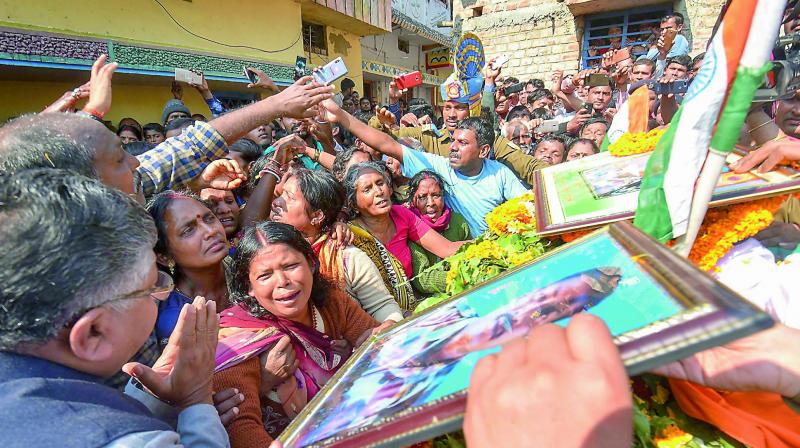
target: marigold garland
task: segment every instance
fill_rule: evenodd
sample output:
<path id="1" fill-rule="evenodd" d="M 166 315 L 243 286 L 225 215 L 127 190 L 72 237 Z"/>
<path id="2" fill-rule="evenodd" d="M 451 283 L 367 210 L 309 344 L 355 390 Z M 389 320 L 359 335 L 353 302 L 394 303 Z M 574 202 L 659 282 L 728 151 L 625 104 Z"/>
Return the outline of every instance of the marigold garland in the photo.
<path id="1" fill-rule="evenodd" d="M 611 155 L 617 157 L 627 156 L 644 153 L 654 150 L 658 142 L 667 129 L 654 129 L 646 133 L 625 133 L 614 143 L 609 146 L 608 149 Z"/>
<path id="2" fill-rule="evenodd" d="M 773 220 L 773 214 L 790 195 L 783 195 L 735 205 L 713 209 L 708 211 L 689 256 L 689 260 L 703 270 L 708 271 L 714 270 L 719 260 L 727 254 L 736 243 L 753 236 L 770 225 Z"/>
<path id="3" fill-rule="evenodd" d="M 520 233 L 536 229 L 535 213 L 534 204 L 535 196 L 531 191 L 516 198 L 509 200 L 497 207 L 486 216 L 486 222 L 491 232 L 497 235 L 502 235 L 510 233 Z"/>

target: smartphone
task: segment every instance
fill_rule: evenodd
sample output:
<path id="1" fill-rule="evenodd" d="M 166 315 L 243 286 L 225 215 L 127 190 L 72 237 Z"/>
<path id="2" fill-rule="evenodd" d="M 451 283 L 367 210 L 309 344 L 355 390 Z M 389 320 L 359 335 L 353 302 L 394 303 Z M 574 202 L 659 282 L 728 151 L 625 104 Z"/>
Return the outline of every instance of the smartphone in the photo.
<path id="1" fill-rule="evenodd" d="M 677 30 L 673 29 L 665 29 L 663 35 L 663 40 L 664 48 L 667 52 L 672 48 L 674 41 L 677 35 Z"/>
<path id="2" fill-rule="evenodd" d="M 337 80 L 347 75 L 348 71 L 346 65 L 341 57 L 336 58 L 321 68 L 314 71 L 312 75 L 317 82 L 321 84 L 328 85 Z"/>
<path id="3" fill-rule="evenodd" d="M 259 80 L 258 76 L 253 72 L 251 71 L 246 67 L 244 67 L 243 70 L 245 75 L 249 80 L 251 84 L 257 84 Z"/>
<path id="4" fill-rule="evenodd" d="M 186 69 L 176 68 L 175 71 L 175 80 L 181 82 L 192 84 L 201 85 L 203 81 L 203 77 L 202 73 L 197 73 Z"/>
<path id="5" fill-rule="evenodd" d="M 678 80 L 665 83 L 655 82 L 650 86 L 654 91 L 657 95 L 670 94 L 683 94 L 687 92 L 689 87 L 689 80 Z"/>
<path id="6" fill-rule="evenodd" d="M 534 129 L 534 132 L 538 134 L 553 133 L 558 132 L 560 123 L 558 120 L 546 120 L 539 126 Z"/>
<path id="7" fill-rule="evenodd" d="M 584 102 L 581 106 L 579 111 L 585 111 L 591 114 L 593 114 L 594 113 L 593 104 L 588 102 Z"/>
<path id="8" fill-rule="evenodd" d="M 617 64 L 630 58 L 631 58 L 631 51 L 632 47 L 626 47 L 622 49 L 615 52 L 612 57 L 607 59 L 603 59 L 602 62 L 603 67 L 609 67 Z"/>
<path id="9" fill-rule="evenodd" d="M 512 94 L 520 92 L 524 89 L 524 83 L 521 82 L 504 88 L 503 91 L 504 95 L 507 97 Z"/>
<path id="10" fill-rule="evenodd" d="M 420 71 L 414 71 L 414 72 L 403 74 L 395 78 L 395 83 L 399 89 L 409 89 L 417 86 L 422 85 L 422 77 Z"/>
<path id="11" fill-rule="evenodd" d="M 491 64 L 491 68 L 494 70 L 501 68 L 503 65 L 509 61 L 509 57 L 505 55 L 501 55 Z"/>
<path id="12" fill-rule="evenodd" d="M 589 75 L 585 85 L 592 86 L 606 85 L 610 86 L 610 79 L 607 75 L 603 74 L 594 73 Z"/>
<path id="13" fill-rule="evenodd" d="M 294 80 L 296 81 L 305 75 L 307 61 L 305 57 L 301 56 L 296 56 L 296 62 L 294 68 Z"/>

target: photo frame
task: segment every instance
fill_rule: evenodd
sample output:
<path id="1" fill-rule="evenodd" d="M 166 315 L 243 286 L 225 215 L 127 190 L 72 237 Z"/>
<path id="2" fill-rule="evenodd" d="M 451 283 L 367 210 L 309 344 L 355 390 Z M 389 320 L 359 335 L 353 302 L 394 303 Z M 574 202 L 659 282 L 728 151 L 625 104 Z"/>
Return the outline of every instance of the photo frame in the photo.
<path id="1" fill-rule="evenodd" d="M 441 303 L 386 330 L 362 345 L 280 436 L 286 446 L 377 447 L 402 447 L 461 428 L 469 378 L 477 361 L 515 338 L 524 337 L 531 328 L 549 321 L 564 326 L 575 312 L 588 312 L 603 318 L 614 336 L 628 373 L 633 375 L 772 326 L 768 316 L 682 258 L 626 222 L 610 225 Z"/>
<path id="2" fill-rule="evenodd" d="M 543 236 L 560 234 L 573 231 L 596 228 L 609 223 L 633 218 L 638 202 L 639 189 L 650 153 L 621 157 L 612 156 L 608 151 L 588 157 L 548 167 L 536 172 L 533 186 L 536 208 L 537 232 Z M 800 189 L 800 172 L 790 167 L 783 167 L 767 173 L 760 173 L 754 170 L 743 174 L 733 173 L 726 167 L 722 173 L 709 206 L 717 207 L 780 194 Z M 743 156 L 744 151 L 738 150 L 728 156 L 727 163 L 732 163 Z"/>

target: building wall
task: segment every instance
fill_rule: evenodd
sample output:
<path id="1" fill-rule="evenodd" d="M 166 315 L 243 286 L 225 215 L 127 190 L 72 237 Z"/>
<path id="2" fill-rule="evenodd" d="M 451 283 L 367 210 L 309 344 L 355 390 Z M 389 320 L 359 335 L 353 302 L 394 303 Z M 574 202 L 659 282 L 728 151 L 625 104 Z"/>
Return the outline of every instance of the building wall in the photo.
<path id="1" fill-rule="evenodd" d="M 133 116 L 142 122 L 159 121 L 164 102 L 170 98 L 171 67 L 202 68 L 191 55 L 206 55 L 226 59 L 217 79 L 209 83 L 213 91 L 245 91 L 246 81 L 240 67 L 251 64 L 243 61 L 261 62 L 281 69 L 280 78 L 292 78 L 287 73 L 298 55 L 304 55 L 301 34 L 302 12 L 300 2 L 286 0 L 265 2 L 257 0 L 238 0 L 234 8 L 247 14 L 237 13 L 235 22 L 225 19 L 231 15 L 232 4 L 216 0 L 160 0 L 177 20 L 193 32 L 220 42 L 251 47 L 269 51 L 284 50 L 267 53 L 253 49 L 226 47 L 192 36 L 178 27 L 155 2 L 129 2 L 118 0 L 85 0 L 81 2 L 59 2 L 52 0 L 28 0 L 24 2 L 0 0 L 0 27 L 16 30 L 93 39 L 128 44 L 127 60 L 135 64 L 145 59 L 139 52 L 144 48 L 159 48 L 185 53 L 186 57 L 171 58 L 157 55 L 142 63 L 149 66 L 151 59 L 160 62 L 158 67 L 148 68 L 150 75 L 131 76 L 127 79 L 122 75 L 115 77 L 113 106 L 107 118 L 115 122 L 124 116 Z M 38 76 L 30 79 L 15 67 L 1 66 L 0 95 L 0 121 L 24 113 L 38 111 L 61 95 L 88 80 L 90 64 L 95 55 L 87 54 L 77 60 L 71 55 L 69 70 L 52 70 L 46 73 L 52 78 Z M 342 56 L 354 80 L 362 78 L 360 36 L 333 26 L 327 26 L 328 56 L 311 55 L 308 67 L 323 65 L 338 56 Z M 191 110 L 208 115 L 209 111 L 199 95 L 190 86 L 184 86 L 184 99 Z M 41 66 L 34 56 L 34 61 L 26 60 L 27 65 Z M 117 49 L 116 59 L 122 56 Z"/>
<path id="2" fill-rule="evenodd" d="M 269 51 L 290 47 L 282 52 L 266 53 L 253 49 L 225 47 L 193 36 L 178 27 L 157 3 L 152 1 L 134 2 L 123 0 L 83 0 L 79 2 L 51 0 L 0 0 L 0 26 L 96 38 L 110 38 L 147 45 L 173 47 L 195 51 L 215 53 L 237 58 L 263 60 L 293 64 L 296 55 L 301 54 L 303 47 L 300 37 L 301 5 L 294 1 L 282 1 L 238 0 L 234 3 L 217 0 L 159 0 L 183 26 L 195 33 L 220 42 L 248 46 Z"/>
<path id="3" fill-rule="evenodd" d="M 523 80 L 534 78 L 543 79 L 549 85 L 552 72 L 563 69 L 566 73 L 578 71 L 580 58 L 580 43 L 583 35 L 584 17 L 575 17 L 563 0 L 453 0 L 454 16 L 463 18 L 462 31 L 475 33 L 482 39 L 488 59 L 501 54 L 507 55 L 511 58 L 504 68 L 504 75 L 517 77 Z M 724 0 L 679 0 L 672 3 L 674 10 L 683 14 L 687 21 L 684 33 L 692 47 L 691 56 L 703 52 Z M 482 7 L 482 15 L 473 18 L 473 6 Z M 605 6 L 615 2 L 602 1 Z M 610 12 L 614 9 L 607 9 L 602 12 Z"/>

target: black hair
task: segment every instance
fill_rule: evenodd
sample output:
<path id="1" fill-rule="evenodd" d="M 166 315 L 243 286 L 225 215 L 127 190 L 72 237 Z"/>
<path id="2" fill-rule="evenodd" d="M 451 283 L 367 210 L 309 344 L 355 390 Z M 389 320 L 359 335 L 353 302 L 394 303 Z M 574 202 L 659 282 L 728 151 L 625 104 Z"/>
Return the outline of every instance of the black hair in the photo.
<path id="1" fill-rule="evenodd" d="M 569 142 L 566 148 L 566 154 L 572 149 L 572 147 L 579 143 L 590 144 L 594 153 L 598 153 L 599 149 L 597 145 L 593 140 L 586 138 L 576 138 Z"/>
<path id="2" fill-rule="evenodd" d="M 431 106 L 429 102 L 423 98 L 412 98 L 408 101 L 408 105 L 409 107 L 427 105 Z"/>
<path id="3" fill-rule="evenodd" d="M 367 152 L 355 146 L 350 146 L 336 154 L 331 170 L 332 173 L 339 182 L 343 181 L 346 175 L 345 168 L 356 152 L 360 152 L 369 155 Z"/>
<path id="4" fill-rule="evenodd" d="M 307 212 L 311 213 L 317 210 L 321 211 L 324 217 L 321 227 L 325 232 L 335 223 L 344 204 L 346 194 L 343 186 L 327 171 L 314 171 L 303 168 L 294 170 L 290 176 L 296 178 L 301 191 L 310 208 Z"/>
<path id="5" fill-rule="evenodd" d="M 255 162 L 258 158 L 262 156 L 263 152 L 262 148 L 255 142 L 247 138 L 242 138 L 229 145 L 229 152 L 238 152 L 245 161 L 249 163 Z"/>
<path id="6" fill-rule="evenodd" d="M 537 148 L 542 143 L 550 141 L 556 141 L 566 146 L 565 136 L 561 134 L 555 133 L 550 133 L 545 135 L 535 143 Z"/>
<path id="7" fill-rule="evenodd" d="M 191 118 L 195 121 L 199 121 L 206 122 L 208 121 L 206 117 L 203 114 L 197 113 L 193 114 L 192 113 Z"/>
<path id="8" fill-rule="evenodd" d="M 650 59 L 645 56 L 642 56 L 635 60 L 633 64 L 633 67 L 641 65 L 646 65 L 651 68 L 651 72 L 654 72 L 655 70 L 656 65 L 654 61 Z"/>
<path id="9" fill-rule="evenodd" d="M 503 85 L 512 85 L 517 84 L 520 82 L 518 78 L 511 76 L 509 76 L 503 80 Z"/>
<path id="10" fill-rule="evenodd" d="M 550 120 L 554 118 L 551 112 L 547 109 L 543 107 L 534 109 L 531 113 L 531 119 L 537 119 Z"/>
<path id="11" fill-rule="evenodd" d="M 414 105 L 409 108 L 409 112 L 416 116 L 418 119 L 423 117 L 427 115 L 432 119 L 434 118 L 435 114 L 434 110 L 432 106 L 428 104 L 421 105 Z"/>
<path id="12" fill-rule="evenodd" d="M 123 144 L 123 149 L 128 153 L 134 156 L 138 156 L 152 149 L 152 147 L 147 142 L 143 141 L 137 141 Z"/>
<path id="13" fill-rule="evenodd" d="M 692 59 L 692 67 L 699 62 L 704 60 L 706 53 L 704 52 L 699 54 Z"/>
<path id="14" fill-rule="evenodd" d="M 129 126 L 133 126 L 139 131 L 140 135 L 143 129 L 141 124 L 135 118 L 131 117 L 124 117 L 118 121 L 118 127 L 122 127 L 121 123 L 127 120 L 132 121 L 137 124 L 135 125 L 127 125 Z"/>
<path id="15" fill-rule="evenodd" d="M 373 171 L 383 176 L 386 183 L 392 187 L 392 181 L 391 176 L 385 164 L 373 161 L 369 161 L 356 164 L 350 167 L 346 174 L 343 182 L 346 193 L 346 204 L 350 212 L 357 213 L 357 191 L 356 184 L 361 175 L 369 171 Z"/>
<path id="16" fill-rule="evenodd" d="M 605 124 L 607 131 L 610 126 L 609 122 L 604 119 L 605 118 L 599 117 L 593 117 L 589 119 L 588 119 L 579 129 L 578 135 L 581 135 L 586 128 L 590 125 L 600 123 Z"/>
<path id="17" fill-rule="evenodd" d="M 531 85 L 535 87 L 535 89 L 545 89 L 545 84 L 543 80 L 534 78 L 527 81 L 526 85 Z"/>
<path id="18" fill-rule="evenodd" d="M 355 85 L 354 81 L 349 78 L 344 78 L 341 83 L 341 91 L 343 92 L 349 89 L 351 89 L 355 87 Z"/>
<path id="19" fill-rule="evenodd" d="M 272 153 L 268 155 L 263 155 L 257 159 L 252 163 L 246 184 L 246 193 L 252 193 L 257 186 L 260 179 L 258 176 L 261 171 L 267 168 L 268 164 L 272 157 Z"/>
<path id="20" fill-rule="evenodd" d="M 536 101 L 546 98 L 550 99 L 551 101 L 555 101 L 555 98 L 551 91 L 543 88 L 534 91 L 528 94 L 527 101 L 529 105 Z"/>
<path id="21" fill-rule="evenodd" d="M 666 60 L 666 66 L 668 67 L 669 65 L 675 63 L 684 66 L 687 70 L 691 68 L 692 64 L 692 60 L 691 57 L 685 54 L 675 56 L 671 57 Z"/>
<path id="22" fill-rule="evenodd" d="M 14 350 L 22 344 L 38 344 L 47 342 L 66 326 L 88 310 L 105 304 L 139 287 L 135 282 L 144 280 L 146 274 L 143 270 L 155 239 L 155 227 L 144 209 L 129 196 L 96 180 L 65 170 L 51 168 L 18 171 L 13 174 L 0 174 L 0 309 L 0 350 Z"/>
<path id="23" fill-rule="evenodd" d="M 660 21 L 661 23 L 666 22 L 673 18 L 675 18 L 676 24 L 679 25 L 683 25 L 684 23 L 684 19 L 683 15 L 677 12 L 673 12 L 666 15 L 662 17 Z"/>
<path id="24" fill-rule="evenodd" d="M 183 129 L 193 124 L 194 120 L 191 118 L 183 117 L 185 118 L 180 118 L 174 119 L 167 123 L 165 127 L 166 132 Z"/>
<path id="25" fill-rule="evenodd" d="M 140 131 L 137 127 L 129 125 L 122 125 L 124 126 L 120 126 L 116 132 L 117 136 L 119 136 L 122 132 L 126 130 L 132 132 L 136 137 L 138 142 L 142 140 L 142 135 Z"/>
<path id="26" fill-rule="evenodd" d="M 449 186 L 439 174 L 431 170 L 426 169 L 419 172 L 410 179 L 408 186 L 409 186 L 407 202 L 413 205 L 413 199 L 420 186 L 422 181 L 428 179 L 435 181 L 439 186 L 444 194 L 448 191 L 447 187 Z"/>
<path id="27" fill-rule="evenodd" d="M 143 126 L 143 133 L 147 134 L 145 133 L 148 131 L 153 131 L 163 134 L 161 135 L 165 135 L 165 131 L 164 126 L 158 123 L 149 123 Z"/>
<path id="28" fill-rule="evenodd" d="M 166 190 L 155 195 L 149 199 L 145 207 L 150 216 L 155 223 L 157 231 L 157 240 L 153 250 L 158 254 L 163 255 L 167 255 L 169 251 L 165 216 L 171 204 L 175 201 L 181 199 L 192 199 L 210 209 L 209 205 L 198 196 L 190 191 L 180 191 Z"/>
<path id="29" fill-rule="evenodd" d="M 525 117 L 531 118 L 531 114 L 527 107 L 522 105 L 517 105 L 512 108 L 508 113 L 506 117 L 506 121 L 510 121 L 516 118 L 520 118 Z"/>
<path id="30" fill-rule="evenodd" d="M 243 306 L 252 315 L 256 317 L 264 317 L 271 314 L 259 304 L 257 299 L 249 295 L 250 287 L 249 275 L 252 261 L 266 244 L 283 244 L 301 253 L 307 260 L 313 273 L 313 284 L 309 300 L 320 309 L 325 303 L 327 295 L 326 291 L 335 290 L 334 286 L 322 277 L 319 268 L 319 262 L 311 246 L 305 239 L 302 234 L 290 225 L 271 221 L 262 221 L 247 227 L 237 245 L 237 249 L 230 265 L 230 271 L 233 278 L 229 290 L 229 297 L 232 303 Z"/>
<path id="31" fill-rule="evenodd" d="M 477 142 L 479 148 L 485 145 L 489 145 L 491 149 L 494 145 L 495 135 L 494 128 L 484 119 L 475 117 L 471 117 L 465 119 L 458 123 L 456 129 L 463 130 L 472 130 L 475 134 Z"/>

